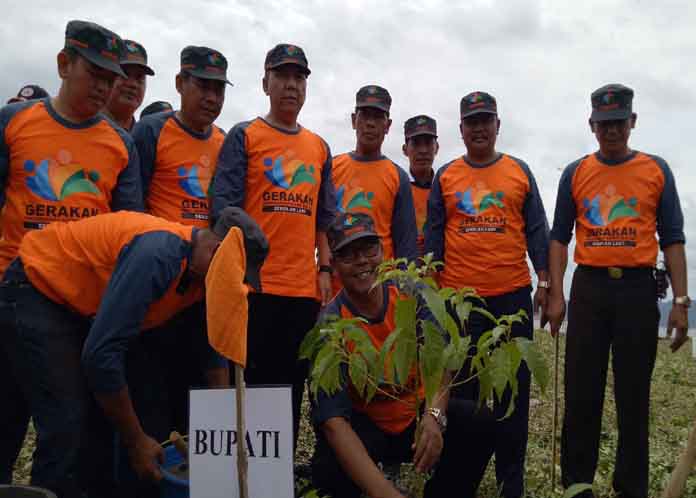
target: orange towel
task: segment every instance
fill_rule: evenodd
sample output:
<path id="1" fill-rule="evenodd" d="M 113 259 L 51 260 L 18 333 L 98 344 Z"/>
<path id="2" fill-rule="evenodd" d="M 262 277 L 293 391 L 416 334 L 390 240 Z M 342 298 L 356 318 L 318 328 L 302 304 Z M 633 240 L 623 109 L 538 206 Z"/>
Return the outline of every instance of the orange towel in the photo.
<path id="1" fill-rule="evenodd" d="M 244 283 L 246 260 L 243 235 L 239 228 L 233 227 L 229 231 L 214 255 L 205 279 L 206 289 L 207 324 L 209 342 L 214 349 L 233 362 L 243 366 L 246 364 L 247 340 L 248 304 L 247 300 L 248 288 Z"/>

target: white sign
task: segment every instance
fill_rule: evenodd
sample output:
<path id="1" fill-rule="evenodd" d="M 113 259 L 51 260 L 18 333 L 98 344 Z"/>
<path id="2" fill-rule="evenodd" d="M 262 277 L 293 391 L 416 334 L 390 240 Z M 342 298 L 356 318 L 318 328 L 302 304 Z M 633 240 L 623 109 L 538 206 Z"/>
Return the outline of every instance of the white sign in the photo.
<path id="1" fill-rule="evenodd" d="M 234 389 L 208 389 L 190 391 L 189 463 L 190 467 L 190 484 L 191 498 L 239 498 L 237 462 L 237 444 L 242 438 L 238 437 L 236 429 L 236 398 Z M 248 459 L 248 486 L 250 498 L 294 498 L 291 387 L 252 387 L 246 389 L 246 444 Z"/>

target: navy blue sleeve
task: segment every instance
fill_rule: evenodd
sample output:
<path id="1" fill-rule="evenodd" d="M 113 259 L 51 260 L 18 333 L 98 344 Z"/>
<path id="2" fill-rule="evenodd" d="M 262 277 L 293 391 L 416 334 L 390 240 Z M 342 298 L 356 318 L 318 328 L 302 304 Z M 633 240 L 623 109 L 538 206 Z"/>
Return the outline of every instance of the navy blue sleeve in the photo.
<path id="1" fill-rule="evenodd" d="M 246 179 L 248 164 L 248 155 L 246 149 L 246 129 L 251 122 L 237 123 L 226 136 L 219 153 L 215 174 L 213 180 L 211 210 L 211 224 L 214 224 L 218 214 L 223 208 L 230 206 L 243 207 L 246 193 Z"/>
<path id="2" fill-rule="evenodd" d="M 139 333 L 149 305 L 162 297 L 178 276 L 181 270 L 181 263 L 190 252 L 190 243 L 169 232 L 157 231 L 143 234 L 136 237 L 122 249 L 85 342 L 82 353 L 82 363 L 90 389 L 96 392 L 116 392 L 126 385 L 124 366 L 124 357 L 129 339 Z"/>
<path id="3" fill-rule="evenodd" d="M 677 243 L 685 243 L 684 224 L 683 214 L 674 178 L 670 168 L 664 159 L 657 156 L 650 156 L 660 167 L 664 176 L 664 185 L 663 190 L 658 207 L 657 218 L 657 229 L 660 245 L 663 249 L 668 246 Z"/>
<path id="4" fill-rule="evenodd" d="M 433 261 L 444 261 L 444 234 L 446 219 L 446 212 L 440 184 L 440 178 L 449 165 L 445 165 L 438 170 L 433 180 L 431 190 L 428 198 L 427 209 L 427 216 L 424 231 L 424 254 L 433 253 Z"/>
<path id="5" fill-rule="evenodd" d="M 140 170 L 140 164 L 137 150 L 130 135 L 119 127 L 114 128 L 123 141 L 128 153 L 128 163 L 118 176 L 117 183 L 112 193 L 111 209 L 114 211 L 125 210 L 143 212 L 144 208 L 141 173 Z"/>
<path id="6" fill-rule="evenodd" d="M 167 120 L 175 113 L 171 112 L 159 113 L 147 116 L 140 120 L 134 127 L 131 133 L 137 150 L 140 162 L 140 167 L 142 191 L 143 198 L 146 198 L 154 171 L 156 162 L 156 158 L 157 146 L 162 129 Z"/>
<path id="7" fill-rule="evenodd" d="M 567 166 L 563 172 L 559 182 L 554 215 L 553 226 L 550 235 L 550 239 L 558 241 L 564 245 L 568 245 L 571 240 L 577 214 L 577 210 L 572 193 L 572 182 L 576 169 L 585 158 L 586 156 Z"/>
<path id="8" fill-rule="evenodd" d="M 324 142 L 327 154 L 327 158 L 322 169 L 321 181 L 317 211 L 316 227 L 317 231 L 326 232 L 335 217 L 336 203 L 336 195 L 332 177 L 332 158 L 329 146 Z"/>
<path id="9" fill-rule="evenodd" d="M 397 171 L 399 176 L 399 189 L 395 198 L 392 217 L 391 232 L 395 257 L 400 258 L 404 257 L 411 261 L 418 259 L 417 236 L 417 229 L 414 204 L 410 181 L 406 172 L 396 164 L 393 164 Z"/>
<path id="10" fill-rule="evenodd" d="M 12 119 L 18 112 L 36 104 L 39 100 L 20 102 L 7 105 L 0 108 L 0 208 L 5 204 L 5 188 L 9 177 L 10 161 L 10 153 L 5 134 L 6 129 Z"/>
<path id="11" fill-rule="evenodd" d="M 527 178 L 529 186 L 529 191 L 525 199 L 523 207 L 523 216 L 525 223 L 525 233 L 527 245 L 527 251 L 534 268 L 536 272 L 548 270 L 549 228 L 548 222 L 543 203 L 534 177 L 528 165 L 523 161 L 519 159 L 510 157 L 521 167 Z"/>

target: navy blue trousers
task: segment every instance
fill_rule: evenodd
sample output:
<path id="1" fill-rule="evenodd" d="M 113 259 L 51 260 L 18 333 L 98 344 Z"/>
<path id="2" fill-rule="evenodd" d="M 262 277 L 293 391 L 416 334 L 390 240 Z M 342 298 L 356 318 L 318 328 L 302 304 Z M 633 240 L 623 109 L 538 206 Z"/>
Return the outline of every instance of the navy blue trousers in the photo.
<path id="1" fill-rule="evenodd" d="M 509 417 L 496 423 L 494 447 L 497 484 L 504 498 L 521 498 L 524 494 L 524 486 L 525 464 L 528 436 L 530 384 L 531 378 L 529 370 L 523 362 L 518 372 L 518 393 L 515 403 L 515 409 Z M 512 328 L 512 336 L 533 339 L 533 314 L 530 287 L 524 287 L 509 293 L 485 298 L 487 310 L 497 317 L 506 314 L 513 314 L 523 308 L 530 319 L 521 324 L 514 324 Z M 479 337 L 494 326 L 489 319 L 479 313 L 471 313 L 466 333 L 472 335 L 472 344 L 475 344 Z M 478 382 L 472 381 L 453 389 L 452 396 L 467 399 L 478 399 Z M 508 388 L 501 400 L 495 400 L 493 410 L 496 419 L 501 419 L 507 412 L 511 393 Z M 462 373 L 469 373 L 465 367 Z"/>

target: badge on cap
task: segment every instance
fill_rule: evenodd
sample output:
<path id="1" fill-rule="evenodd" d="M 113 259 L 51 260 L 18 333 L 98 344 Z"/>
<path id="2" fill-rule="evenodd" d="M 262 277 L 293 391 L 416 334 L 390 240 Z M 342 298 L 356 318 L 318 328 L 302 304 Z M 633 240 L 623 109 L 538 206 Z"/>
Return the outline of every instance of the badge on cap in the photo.
<path id="1" fill-rule="evenodd" d="M 32 87 L 28 86 L 27 86 L 20 91 L 20 95 L 23 97 L 28 98 L 32 97 L 34 94 L 34 90 Z"/>

